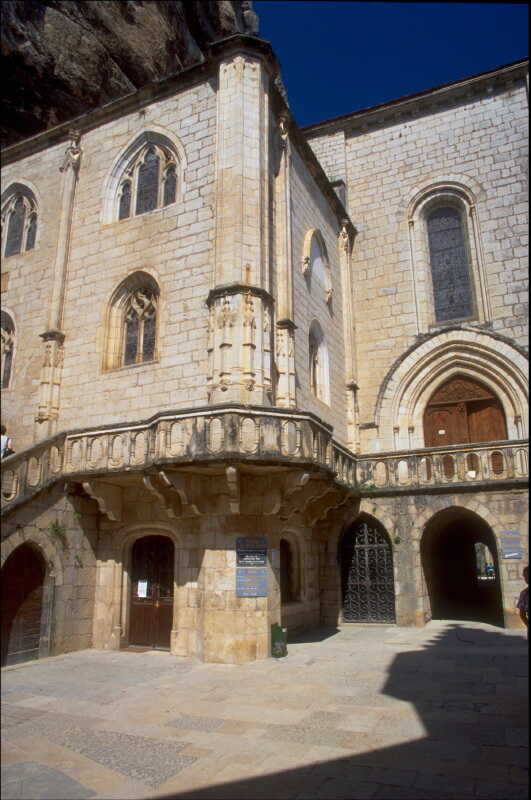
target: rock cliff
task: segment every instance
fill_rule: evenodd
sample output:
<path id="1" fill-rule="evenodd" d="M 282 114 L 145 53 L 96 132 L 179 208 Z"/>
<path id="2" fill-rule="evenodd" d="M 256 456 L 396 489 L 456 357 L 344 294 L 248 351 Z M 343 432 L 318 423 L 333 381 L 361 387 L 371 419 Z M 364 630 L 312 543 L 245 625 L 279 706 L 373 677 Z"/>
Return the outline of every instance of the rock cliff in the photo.
<path id="1" fill-rule="evenodd" d="M 3 110 L 0 128 L 3 146 L 7 146 L 122 96 L 154 80 L 158 80 L 203 60 L 210 43 L 236 33 L 258 34 L 258 20 L 251 3 L 240 0 L 41 0 L 4 0 L 2 28 L 2 92 Z"/>

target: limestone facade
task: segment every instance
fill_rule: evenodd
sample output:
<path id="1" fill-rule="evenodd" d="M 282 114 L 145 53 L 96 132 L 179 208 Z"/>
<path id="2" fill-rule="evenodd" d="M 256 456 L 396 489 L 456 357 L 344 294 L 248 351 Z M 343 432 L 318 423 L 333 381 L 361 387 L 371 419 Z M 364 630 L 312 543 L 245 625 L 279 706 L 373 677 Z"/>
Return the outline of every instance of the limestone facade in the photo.
<path id="1" fill-rule="evenodd" d="M 171 652 L 234 664 L 270 655 L 273 623 L 295 630 L 345 622 L 343 542 L 359 519 L 371 519 L 386 532 L 397 624 L 422 625 L 432 612 L 420 546 L 426 531 L 450 509 L 488 530 L 483 539 L 494 552 L 503 624 L 517 624 L 514 607 L 528 550 L 523 538 L 521 560 L 503 560 L 502 536 L 524 531 L 527 464 L 527 401 L 523 257 L 525 244 L 524 157 L 525 64 L 397 103 L 299 130 L 275 83 L 279 68 L 268 44 L 242 35 L 217 43 L 205 63 L 12 147 L 5 152 L 2 307 L 12 323 L 9 363 L 3 373 L 2 417 L 19 451 L 2 465 L 2 564 L 25 542 L 41 555 L 44 573 L 40 655 L 88 647 L 119 648 L 134 643 L 134 591 L 142 601 L 134 544 L 152 536 L 170 541 L 174 561 L 167 565 Z M 426 448 L 422 418 L 433 392 L 451 377 L 478 379 L 500 402 L 508 431 L 504 440 Z M 467 318 L 436 323 L 425 215 L 443 203 L 463 211 L 473 308 Z M 243 597 L 237 590 L 239 537 L 261 538 L 266 546 L 265 593 Z M 18 197 L 32 198 L 19 236 L 12 221 Z M 38 215 L 35 242 L 27 232 L 32 207 Z"/>

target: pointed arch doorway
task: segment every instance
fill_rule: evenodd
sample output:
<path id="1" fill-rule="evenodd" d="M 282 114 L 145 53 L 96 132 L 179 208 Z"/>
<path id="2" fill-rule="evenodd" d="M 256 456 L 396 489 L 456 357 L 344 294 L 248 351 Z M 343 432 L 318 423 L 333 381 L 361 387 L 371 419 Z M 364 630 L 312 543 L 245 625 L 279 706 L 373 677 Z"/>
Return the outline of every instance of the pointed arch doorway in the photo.
<path id="1" fill-rule="evenodd" d="M 365 623 L 396 623 L 393 559 L 390 541 L 385 529 L 375 520 L 367 515 L 362 515 L 346 532 L 341 541 L 339 555 L 340 559 L 342 590 L 342 618 L 344 622 Z"/>

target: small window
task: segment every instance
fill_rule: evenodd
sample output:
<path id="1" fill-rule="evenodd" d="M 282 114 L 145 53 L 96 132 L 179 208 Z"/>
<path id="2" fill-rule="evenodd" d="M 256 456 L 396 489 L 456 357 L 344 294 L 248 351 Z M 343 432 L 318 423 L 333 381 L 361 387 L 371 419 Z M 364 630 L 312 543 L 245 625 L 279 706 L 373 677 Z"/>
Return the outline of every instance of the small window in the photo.
<path id="1" fill-rule="evenodd" d="M 2 310 L 1 313 L 1 361 L 0 386 L 3 390 L 9 388 L 12 375 L 13 358 L 15 339 L 15 326 L 9 314 Z"/>
<path id="2" fill-rule="evenodd" d="M 430 260 L 436 321 L 441 322 L 472 317 L 474 313 L 470 266 L 463 226 L 462 214 L 457 208 L 450 206 L 435 209 L 428 215 L 427 220 Z"/>
<path id="3" fill-rule="evenodd" d="M 11 187 L 5 192 L 2 213 L 2 230 L 5 237 L 3 244 L 3 253 L 6 257 L 34 249 L 36 241 L 37 229 L 37 220 L 36 203 L 31 191 L 19 184 Z"/>

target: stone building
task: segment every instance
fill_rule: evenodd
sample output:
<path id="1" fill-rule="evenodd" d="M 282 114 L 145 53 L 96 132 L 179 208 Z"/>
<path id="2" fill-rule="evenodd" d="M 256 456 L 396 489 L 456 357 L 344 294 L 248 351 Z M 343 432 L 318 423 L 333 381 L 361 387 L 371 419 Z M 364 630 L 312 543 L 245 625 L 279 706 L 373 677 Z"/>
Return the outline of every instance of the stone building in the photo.
<path id="1" fill-rule="evenodd" d="M 301 129 L 290 114 L 272 47 L 250 26 L 211 43 L 202 60 L 4 148 L 2 180 L 2 419 L 18 451 L 2 463 L 3 664 L 81 648 L 164 647 L 209 661 L 236 663 L 269 656 L 273 623 L 295 631 L 325 625 L 371 622 L 423 625 L 431 616 L 518 625 L 514 609 L 527 556 L 527 447 L 526 252 L 527 61 Z"/>

